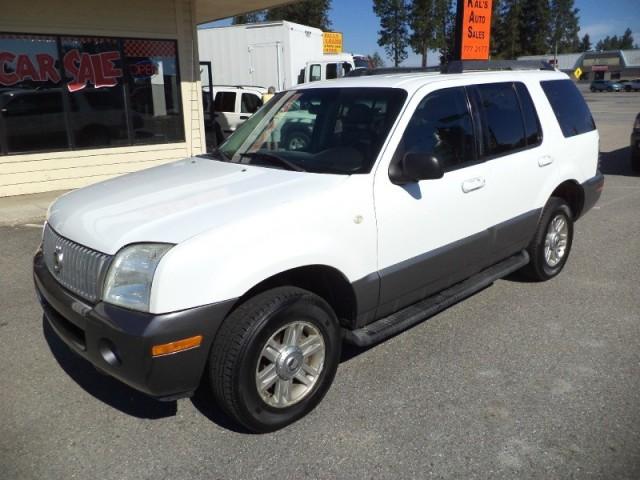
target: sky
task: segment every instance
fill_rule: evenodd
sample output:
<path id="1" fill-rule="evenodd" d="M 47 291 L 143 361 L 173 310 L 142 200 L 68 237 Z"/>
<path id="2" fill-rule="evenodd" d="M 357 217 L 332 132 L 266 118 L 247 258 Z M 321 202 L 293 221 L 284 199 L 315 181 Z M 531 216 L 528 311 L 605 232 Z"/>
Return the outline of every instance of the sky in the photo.
<path id="1" fill-rule="evenodd" d="M 581 28 L 580 37 L 588 33 L 593 44 L 606 36 L 622 35 L 628 26 L 634 33 L 634 41 L 640 45 L 640 0 L 575 0 L 575 7 L 579 9 L 580 24 Z M 332 30 L 342 32 L 344 36 L 344 51 L 352 53 L 371 54 L 378 51 L 388 64 L 390 63 L 382 48 L 377 45 L 377 39 L 379 27 L 379 20 L 372 11 L 372 0 L 333 0 L 330 15 Z M 410 66 L 420 64 L 420 57 L 412 52 L 403 64 Z M 428 58 L 428 63 L 432 65 L 438 62 L 438 55 Z M 216 22 L 220 24 L 227 24 L 230 22 Z"/>

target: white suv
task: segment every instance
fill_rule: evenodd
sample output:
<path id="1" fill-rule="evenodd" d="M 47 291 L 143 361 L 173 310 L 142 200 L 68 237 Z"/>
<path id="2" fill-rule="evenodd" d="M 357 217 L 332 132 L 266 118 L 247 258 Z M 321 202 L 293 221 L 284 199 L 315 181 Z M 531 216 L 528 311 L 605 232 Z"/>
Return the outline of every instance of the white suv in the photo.
<path id="1" fill-rule="evenodd" d="M 575 221 L 596 203 L 604 184 L 598 170 L 598 133 L 582 96 L 567 75 L 553 71 L 496 71 L 452 74 L 413 74 L 360 77 L 306 85 L 280 94 L 244 124 L 213 154 L 192 158 L 106 181 L 65 195 L 52 204 L 34 265 L 35 282 L 49 325 L 71 348 L 102 370 L 141 391 L 166 400 L 188 395 L 207 379 L 220 406 L 251 431 L 271 431 L 287 425 L 309 412 L 327 392 L 338 366 L 343 340 L 364 347 L 396 334 L 519 268 L 533 280 L 548 280 L 562 271 L 571 250 Z M 302 145 L 281 141 L 288 127 L 303 124 L 309 141 Z"/>
<path id="2" fill-rule="evenodd" d="M 203 105 L 205 113 L 205 123 L 211 122 L 211 127 L 219 142 L 220 143 L 233 132 L 263 105 L 263 95 L 267 93 L 267 88 L 247 86 L 228 86 L 214 85 L 209 93 L 209 87 L 203 88 Z"/>

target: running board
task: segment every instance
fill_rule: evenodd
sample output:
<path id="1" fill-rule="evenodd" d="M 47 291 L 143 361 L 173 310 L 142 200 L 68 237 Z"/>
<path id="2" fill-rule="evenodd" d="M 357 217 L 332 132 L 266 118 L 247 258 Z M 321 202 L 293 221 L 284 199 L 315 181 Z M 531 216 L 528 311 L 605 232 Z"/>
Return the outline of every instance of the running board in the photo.
<path id="1" fill-rule="evenodd" d="M 344 337 L 347 342 L 362 347 L 370 346 L 411 327 L 487 287 L 495 281 L 512 273 L 529 263 L 529 255 L 525 250 L 496 264 L 434 295 L 409 306 L 397 312 L 356 330 L 344 330 Z"/>

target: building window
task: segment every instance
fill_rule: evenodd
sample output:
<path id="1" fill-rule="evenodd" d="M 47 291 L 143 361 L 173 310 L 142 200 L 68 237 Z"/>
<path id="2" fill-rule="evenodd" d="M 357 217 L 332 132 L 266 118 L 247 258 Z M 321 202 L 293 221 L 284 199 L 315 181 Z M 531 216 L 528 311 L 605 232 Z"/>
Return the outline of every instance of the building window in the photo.
<path id="1" fill-rule="evenodd" d="M 66 36 L 0 34 L 0 155 L 72 149 L 97 148 L 185 141 L 179 86 L 176 41 Z"/>

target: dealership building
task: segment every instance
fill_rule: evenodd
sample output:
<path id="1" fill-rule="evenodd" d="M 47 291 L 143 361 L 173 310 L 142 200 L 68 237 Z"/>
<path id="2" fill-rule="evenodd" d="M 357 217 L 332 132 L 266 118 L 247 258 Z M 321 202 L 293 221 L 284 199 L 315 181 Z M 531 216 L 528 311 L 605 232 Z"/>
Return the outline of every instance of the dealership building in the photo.
<path id="1" fill-rule="evenodd" d="M 201 153 L 205 150 L 204 128 L 196 29 L 198 24 L 284 3 L 285 0 L 86 0 L 31 0 L 27 2 L 4 2 L 0 19 L 0 197 L 75 188 L 115 176 Z"/>
<path id="2" fill-rule="evenodd" d="M 627 50 L 593 51 L 578 53 L 559 54 L 556 58 L 551 54 L 519 57 L 518 60 L 543 60 L 551 63 L 555 61 L 558 69 L 569 74 L 580 68 L 581 72 L 580 81 L 633 79 L 640 78 L 640 49 L 629 49 Z"/>

